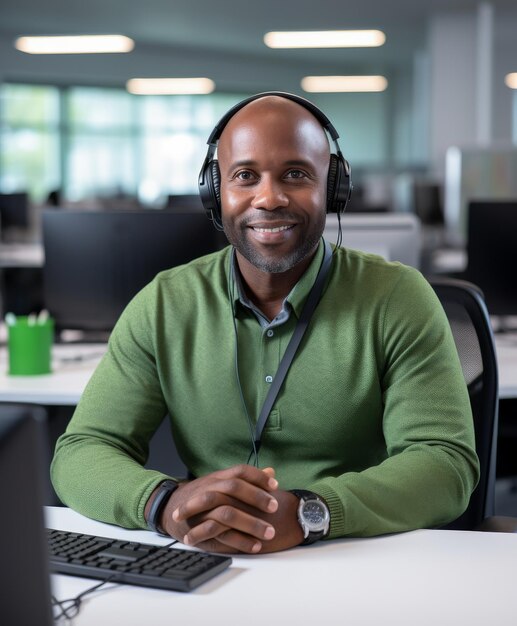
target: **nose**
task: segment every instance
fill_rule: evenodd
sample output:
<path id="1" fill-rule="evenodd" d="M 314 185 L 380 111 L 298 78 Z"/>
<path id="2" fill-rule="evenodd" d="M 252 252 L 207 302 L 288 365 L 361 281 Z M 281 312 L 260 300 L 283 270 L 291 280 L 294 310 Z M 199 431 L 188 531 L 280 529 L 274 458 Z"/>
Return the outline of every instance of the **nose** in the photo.
<path id="1" fill-rule="evenodd" d="M 279 208 L 288 206 L 289 202 L 289 199 L 284 190 L 281 181 L 277 181 L 271 176 L 267 175 L 263 175 L 255 188 L 255 195 L 252 202 L 252 207 L 258 209 L 273 211 Z"/>

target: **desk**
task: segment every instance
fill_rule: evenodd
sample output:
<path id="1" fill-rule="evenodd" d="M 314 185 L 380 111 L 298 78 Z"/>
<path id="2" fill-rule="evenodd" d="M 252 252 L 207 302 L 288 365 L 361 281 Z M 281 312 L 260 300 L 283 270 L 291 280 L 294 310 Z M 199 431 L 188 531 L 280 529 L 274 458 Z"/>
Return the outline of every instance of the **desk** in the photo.
<path id="1" fill-rule="evenodd" d="M 517 575 L 517 535 L 501 533 L 483 533 L 437 530 L 419 530 L 411 532 L 375 538 L 334 540 L 270 555 L 235 557 L 231 568 L 191 593 L 185 594 L 120 585 L 109 585 L 85 599 L 74 624 L 78 626 L 109 624 L 168 626 L 172 624 L 223 626 L 241 625 L 260 626 L 323 624 L 344 624 L 348 626 L 490 626 L 515 626 L 517 613 L 515 582 Z M 146 531 L 129 531 L 90 520 L 68 509 L 47 507 L 47 525 L 51 527 L 152 543 L 166 544 L 168 540 Z M 52 575 L 53 592 L 60 599 L 78 594 L 94 584 L 91 580 L 57 575 Z"/>
<path id="2" fill-rule="evenodd" d="M 42 243 L 2 243 L 0 246 L 0 268 L 41 268 L 44 264 L 44 251 Z"/>
<path id="3" fill-rule="evenodd" d="M 52 374 L 35 376 L 7 376 L 7 352 L 5 348 L 0 349 L 0 402 L 14 402 L 50 405 L 75 406 L 78 402 L 90 377 L 106 350 L 106 344 L 61 344 L 53 346 L 52 354 Z"/>
<path id="4" fill-rule="evenodd" d="M 517 333 L 510 333 L 506 334 L 496 334 L 496 349 L 499 372 L 499 393 L 500 399 L 506 399 L 517 398 Z"/>

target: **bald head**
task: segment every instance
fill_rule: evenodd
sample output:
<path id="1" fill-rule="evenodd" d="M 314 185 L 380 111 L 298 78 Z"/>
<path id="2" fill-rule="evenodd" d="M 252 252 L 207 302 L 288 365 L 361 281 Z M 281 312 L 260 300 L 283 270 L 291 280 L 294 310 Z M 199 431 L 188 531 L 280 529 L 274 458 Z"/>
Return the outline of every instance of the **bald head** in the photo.
<path id="1" fill-rule="evenodd" d="M 320 159 L 328 166 L 330 150 L 327 136 L 319 120 L 307 109 L 295 101 L 279 96 L 270 95 L 254 100 L 243 107 L 228 122 L 221 135 L 218 145 L 218 158 L 220 162 L 230 158 L 233 150 L 239 143 L 249 140 L 253 134 L 260 133 L 266 150 L 274 149 L 275 145 L 280 141 L 288 141 L 294 150 L 304 151 L 310 145 L 315 157 Z"/>

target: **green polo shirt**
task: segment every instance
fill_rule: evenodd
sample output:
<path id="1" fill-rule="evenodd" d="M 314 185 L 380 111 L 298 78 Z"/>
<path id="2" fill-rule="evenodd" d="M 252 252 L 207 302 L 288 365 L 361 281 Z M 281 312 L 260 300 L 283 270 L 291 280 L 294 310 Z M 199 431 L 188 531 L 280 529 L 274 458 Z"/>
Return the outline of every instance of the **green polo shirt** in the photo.
<path id="1" fill-rule="evenodd" d="M 273 466 L 282 489 L 305 488 L 324 496 L 331 509 L 331 536 L 365 536 L 442 524 L 455 518 L 465 509 L 478 477 L 470 403 L 448 322 L 432 288 L 416 270 L 372 255 L 339 248 L 335 252 L 327 284 L 264 430 L 259 460 L 262 467 Z M 58 441 L 51 474 L 57 494 L 66 504 L 90 517 L 132 528 L 145 528 L 144 508 L 151 492 L 166 475 L 142 467 L 148 456 L 148 442 L 167 412 L 170 416 L 171 428 L 180 457 L 195 477 L 247 461 L 251 447 L 250 428 L 242 399 L 254 423 L 294 326 L 321 263 L 322 248 L 287 299 L 292 312 L 284 323 L 261 326 L 254 312 L 235 300 L 237 291 L 229 284 L 231 248 L 163 272 L 134 298 L 123 313 L 110 338 L 108 352 L 93 375 L 65 434 Z M 237 362 L 242 394 L 241 398 L 236 371 Z"/>

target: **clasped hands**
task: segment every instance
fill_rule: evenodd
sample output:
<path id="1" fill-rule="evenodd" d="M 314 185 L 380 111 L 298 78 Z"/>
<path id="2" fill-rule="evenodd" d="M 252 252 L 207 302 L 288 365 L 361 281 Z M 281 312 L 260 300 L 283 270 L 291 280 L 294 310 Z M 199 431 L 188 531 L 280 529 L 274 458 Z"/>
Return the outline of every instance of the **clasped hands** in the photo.
<path id="1" fill-rule="evenodd" d="M 297 519 L 298 498 L 290 492 L 280 490 L 272 468 L 259 469 L 248 465 L 239 465 L 181 484 L 170 498 L 161 515 L 161 526 L 168 534 L 182 542 L 212 552 L 255 554 L 283 550 L 300 544 L 303 539 L 303 534 Z"/>

